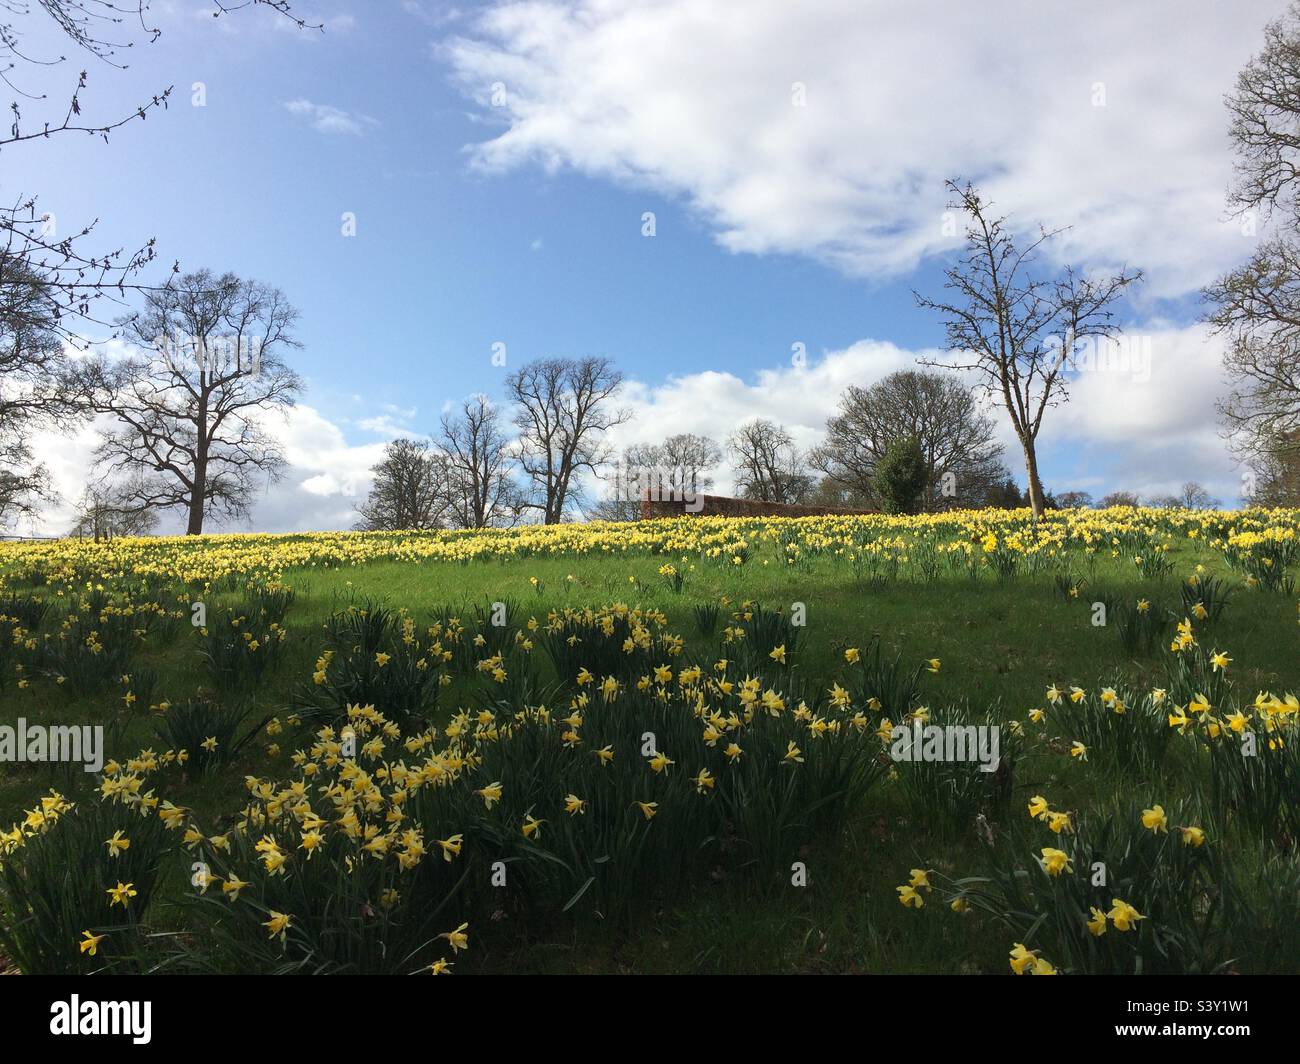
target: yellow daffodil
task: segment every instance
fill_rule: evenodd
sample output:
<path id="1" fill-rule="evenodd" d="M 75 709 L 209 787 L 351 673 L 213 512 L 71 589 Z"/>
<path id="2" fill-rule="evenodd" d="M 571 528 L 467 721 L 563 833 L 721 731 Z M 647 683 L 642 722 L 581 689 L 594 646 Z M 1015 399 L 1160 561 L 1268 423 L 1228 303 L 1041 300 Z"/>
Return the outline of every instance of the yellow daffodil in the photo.
<path id="1" fill-rule="evenodd" d="M 1010 953 L 1010 965 L 1015 975 L 1023 975 L 1032 968 L 1035 962 L 1035 955 L 1031 952 L 1021 943 L 1015 943 Z"/>
<path id="2" fill-rule="evenodd" d="M 95 935 L 89 930 L 82 931 L 83 939 L 78 943 L 79 951 L 92 957 L 96 956 L 99 943 L 107 936 L 105 934 Z"/>
<path id="3" fill-rule="evenodd" d="M 283 942 L 287 933 L 287 929 L 291 926 L 291 917 L 287 914 L 270 909 L 270 918 L 261 925 L 268 929 L 268 938 L 279 936 Z"/>
<path id="4" fill-rule="evenodd" d="M 1167 818 L 1161 805 L 1157 804 L 1153 808 L 1144 809 L 1141 818 L 1143 826 L 1154 833 L 1167 832 Z"/>
<path id="5" fill-rule="evenodd" d="M 1113 907 L 1107 915 L 1117 931 L 1126 932 L 1133 929 L 1137 921 L 1145 919 L 1133 906 L 1115 897 L 1112 901 Z"/>
<path id="6" fill-rule="evenodd" d="M 133 883 L 123 883 L 119 881 L 115 887 L 109 888 L 105 891 L 111 898 L 110 906 L 120 904 L 123 908 L 127 908 L 129 899 L 138 895 Z"/>
<path id="7" fill-rule="evenodd" d="M 924 906 L 924 901 L 921 895 L 910 885 L 903 885 L 895 888 L 899 895 L 900 904 L 904 907 L 919 909 Z"/>
<path id="8" fill-rule="evenodd" d="M 120 853 L 126 850 L 130 847 L 130 840 L 124 836 L 121 829 L 115 831 L 112 837 L 105 842 L 108 851 L 108 855 L 112 858 L 116 858 Z"/>
<path id="9" fill-rule="evenodd" d="M 500 801 L 503 792 L 501 783 L 496 781 L 474 791 L 474 794 L 482 797 L 486 808 L 491 809 L 494 803 Z"/>
<path id="10" fill-rule="evenodd" d="M 453 931 L 444 933 L 438 936 L 447 939 L 452 948 L 454 953 L 458 953 L 462 950 L 468 948 L 468 923 L 462 923 Z"/>

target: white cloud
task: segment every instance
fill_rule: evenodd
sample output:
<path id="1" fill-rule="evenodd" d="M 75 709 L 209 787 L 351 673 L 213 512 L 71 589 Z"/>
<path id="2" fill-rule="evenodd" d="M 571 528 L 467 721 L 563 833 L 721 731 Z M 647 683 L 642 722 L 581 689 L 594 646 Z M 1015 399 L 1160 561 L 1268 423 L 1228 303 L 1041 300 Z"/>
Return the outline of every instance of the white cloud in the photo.
<path id="1" fill-rule="evenodd" d="M 306 117 L 312 128 L 322 133 L 360 136 L 368 129 L 376 127 L 380 124 L 376 119 L 359 113 L 352 113 L 330 105 L 315 103 L 306 99 L 300 98 L 285 102 L 285 108 L 291 113 Z"/>
<path id="2" fill-rule="evenodd" d="M 721 246 L 736 252 L 804 254 L 863 277 L 899 274 L 953 243 L 942 231 L 945 177 L 969 177 L 1020 224 L 1074 225 L 1059 250 L 1090 264 L 1128 263 L 1148 269 L 1150 295 L 1175 295 L 1195 289 L 1248 250 L 1236 227 L 1223 222 L 1224 190 L 1231 174 L 1222 97 L 1282 6 L 1279 0 L 1188 7 L 1183 0 L 1065 8 L 1023 0 L 941 6 L 858 0 L 746 0 L 667 0 L 651 5 L 628 0 L 498 2 L 439 50 L 466 92 L 486 105 L 493 82 L 506 85 L 506 107 L 483 107 L 483 116 L 507 123 L 497 135 L 471 148 L 475 165 L 497 172 L 528 164 L 579 171 L 683 199 L 711 225 Z M 805 106 L 793 104 L 796 83 L 803 86 Z"/>
<path id="3" fill-rule="evenodd" d="M 1140 338 L 1151 345 L 1150 380 L 1120 370 L 1080 373 L 1070 384 L 1070 402 L 1046 414 L 1040 447 L 1059 477 L 1049 488 L 1111 491 L 1125 488 L 1145 497 L 1174 493 L 1183 482 L 1195 479 L 1228 505 L 1236 505 L 1242 490 L 1240 474 L 1221 437 L 1214 402 L 1225 391 L 1222 339 L 1210 335 L 1202 325 L 1149 331 Z"/>
<path id="4" fill-rule="evenodd" d="M 306 531 L 350 528 L 357 520 L 356 507 L 369 493 L 372 467 L 381 459 L 386 441 L 349 445 L 341 428 L 311 407 L 300 403 L 281 417 L 269 418 L 265 426 L 282 445 L 287 463 L 285 479 L 266 489 L 255 505 L 249 528 L 265 531 Z"/>
<path id="5" fill-rule="evenodd" d="M 385 403 L 380 414 L 359 419 L 351 423 L 361 430 L 381 436 L 387 440 L 397 437 L 420 438 L 423 434 L 411 428 L 410 423 L 418 413 L 417 408 L 403 408 L 391 403 Z"/>
<path id="6" fill-rule="evenodd" d="M 36 459 L 44 465 L 49 474 L 48 485 L 56 497 L 56 502 L 43 508 L 38 519 L 33 522 L 23 521 L 14 531 L 27 535 L 60 535 L 66 533 L 75 522 L 75 506 L 88 482 L 91 454 L 98 441 L 96 429 L 91 425 L 74 432 L 41 431 L 34 433 L 28 442 Z"/>

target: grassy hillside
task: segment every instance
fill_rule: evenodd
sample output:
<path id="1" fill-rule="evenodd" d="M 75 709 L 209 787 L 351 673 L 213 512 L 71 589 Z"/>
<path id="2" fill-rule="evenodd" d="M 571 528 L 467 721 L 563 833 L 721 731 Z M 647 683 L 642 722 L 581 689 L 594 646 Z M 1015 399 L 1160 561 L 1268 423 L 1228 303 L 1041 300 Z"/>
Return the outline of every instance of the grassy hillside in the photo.
<path id="1" fill-rule="evenodd" d="M 1117 511 L 1054 513 L 1035 525 L 1027 512 L 983 512 L 909 518 L 708 519 L 455 533 L 240 536 L 13 545 L 0 548 L 0 725 L 103 725 L 109 763 L 100 774 L 66 764 L 0 765 L 0 824 L 16 823 L 2 844 L 3 952 L 23 970 L 409 970 L 682 971 L 1264 971 L 1300 969 L 1297 704 L 1287 693 L 1300 690 L 1296 512 Z M 894 725 L 998 728 L 999 763 L 898 761 Z M 131 881 L 138 893 L 115 902 L 108 889 Z"/>

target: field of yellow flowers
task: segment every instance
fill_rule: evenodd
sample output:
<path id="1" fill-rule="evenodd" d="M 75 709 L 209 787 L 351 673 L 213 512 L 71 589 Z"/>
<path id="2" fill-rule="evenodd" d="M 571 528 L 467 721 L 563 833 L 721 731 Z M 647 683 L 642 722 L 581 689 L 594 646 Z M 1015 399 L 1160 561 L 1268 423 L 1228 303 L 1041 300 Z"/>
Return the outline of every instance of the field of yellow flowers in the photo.
<path id="1" fill-rule="evenodd" d="M 1017 975 L 1300 970 L 1300 702 L 1300 511 L 1197 512 L 1124 508 L 1106 511 L 979 511 L 915 517 L 709 518 L 459 532 L 235 535 L 0 545 L 0 966 L 26 973 L 624 971 L 936 971 Z M 29 737 L 76 726 L 102 730 L 102 764 L 46 760 Z M 950 737 L 993 737 L 993 758 L 955 752 Z"/>

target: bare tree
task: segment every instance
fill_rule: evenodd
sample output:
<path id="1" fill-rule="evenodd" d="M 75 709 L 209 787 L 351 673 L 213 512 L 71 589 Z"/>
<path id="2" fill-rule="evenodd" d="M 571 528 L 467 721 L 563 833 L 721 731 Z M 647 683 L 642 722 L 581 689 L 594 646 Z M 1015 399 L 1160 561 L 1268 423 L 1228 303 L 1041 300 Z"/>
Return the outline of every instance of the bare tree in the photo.
<path id="1" fill-rule="evenodd" d="M 815 485 L 807 472 L 804 457 L 794 445 L 793 439 L 784 426 L 762 418 L 749 421 L 734 432 L 727 441 L 728 450 L 735 460 L 737 487 L 743 497 L 777 503 L 801 503 L 811 494 Z"/>
<path id="2" fill-rule="evenodd" d="M 35 461 L 31 446 L 32 433 L 40 429 L 70 424 L 79 414 L 66 385 L 67 363 L 58 329 L 58 307 L 43 278 L 23 262 L 0 255 L 0 528 L 9 525 L 16 518 L 34 516 L 39 504 L 53 499 L 45 469 Z"/>
<path id="3" fill-rule="evenodd" d="M 1211 510 L 1220 508 L 1221 504 L 1219 499 L 1210 495 L 1206 489 L 1196 482 L 1186 482 L 1177 493 L 1150 497 L 1145 504 L 1154 508 L 1168 509 Z"/>
<path id="4" fill-rule="evenodd" d="M 1103 497 L 1097 505 L 1100 509 L 1106 509 L 1114 507 L 1128 507 L 1135 508 L 1141 505 L 1139 498 L 1135 493 L 1125 490 L 1120 490 L 1109 493 Z"/>
<path id="5" fill-rule="evenodd" d="M 954 379 L 935 373 L 899 370 L 866 389 L 851 385 L 841 397 L 838 413 L 828 420 L 825 441 L 808 455 L 811 464 L 847 490 L 849 498 L 878 505 L 882 502 L 872 494 L 875 469 L 895 439 L 915 438 L 920 446 L 926 470 L 926 480 L 919 505 L 928 512 L 947 506 L 973 505 L 1001 472 L 1001 446 L 997 443 L 993 421 L 979 412 L 970 392 Z M 945 495 L 945 479 L 950 478 L 954 489 Z"/>
<path id="6" fill-rule="evenodd" d="M 1268 507 L 1300 507 L 1300 429 L 1286 433 L 1279 433 L 1272 446 L 1264 446 L 1250 463 L 1250 473 L 1243 496 L 1248 505 Z"/>
<path id="7" fill-rule="evenodd" d="M 722 460 L 722 449 L 714 439 L 691 433 L 678 433 L 659 443 L 638 443 L 625 448 L 614 474 L 612 490 L 591 508 L 589 515 L 595 520 L 630 521 L 639 519 L 642 496 L 647 494 L 656 501 L 692 500 L 697 494 L 707 492 L 714 482 L 711 472 Z"/>
<path id="8" fill-rule="evenodd" d="M 1177 505 L 1185 509 L 1200 510 L 1209 510 L 1218 509 L 1221 504 L 1220 500 L 1210 494 L 1208 490 L 1194 480 L 1184 483 L 1176 496 Z"/>
<path id="9" fill-rule="evenodd" d="M 1061 509 L 1083 509 L 1092 508 L 1094 504 L 1092 495 L 1086 491 L 1064 491 L 1058 497 L 1058 504 Z"/>
<path id="10" fill-rule="evenodd" d="M 108 482 L 97 482 L 87 486 L 78 502 L 75 521 L 68 534 L 72 536 L 91 537 L 97 542 L 124 536 L 139 536 L 151 534 L 160 522 L 156 511 L 142 508 L 131 501 L 131 492 L 123 490 L 121 485 Z"/>
<path id="11" fill-rule="evenodd" d="M 671 473 L 664 469 L 662 444 L 638 443 L 625 448 L 620 461 L 613 475 L 613 482 L 607 495 L 588 509 L 588 516 L 594 520 L 617 521 L 632 521 L 640 519 L 642 497 L 646 494 L 651 499 L 668 501 L 676 497 Z"/>
<path id="12" fill-rule="evenodd" d="M 446 460 L 425 441 L 399 438 L 386 445 L 383 459 L 373 468 L 374 482 L 366 501 L 359 509 L 361 519 L 356 528 L 367 531 L 392 531 L 443 528 L 449 505 L 447 489 L 448 473 Z"/>
<path id="13" fill-rule="evenodd" d="M 16 194 L 0 206 L 0 258 L 8 271 L 23 277 L 41 277 L 45 287 L 39 315 L 51 317 L 55 332 L 75 343 L 77 322 L 106 324 L 105 316 L 95 314 L 95 305 L 104 298 L 119 305 L 138 272 L 156 256 L 152 239 L 133 250 L 123 248 L 88 251 L 84 247 L 97 222 L 60 234 L 55 216 L 40 210 L 35 196 Z M 27 83 L 67 64 L 67 57 L 46 57 L 27 50 L 23 43 L 25 26 L 15 21 L 20 18 L 30 23 L 34 11 L 29 3 L 6 0 L 0 6 L 0 78 L 15 95 L 10 104 L 11 125 L 0 137 L 0 154 L 61 134 L 93 135 L 107 140 L 111 132 L 132 121 L 144 120 L 150 112 L 167 106 L 171 88 L 141 102 L 131 110 L 108 119 L 88 120 L 83 115 L 83 97 L 90 79 L 84 68 L 76 78 L 63 109 L 29 123 L 24 109 L 45 104 L 50 95 Z M 139 32 L 151 41 L 158 38 L 158 31 L 145 26 L 145 0 L 117 4 L 93 0 L 44 0 L 37 6 L 80 51 L 107 67 L 122 67 L 116 55 L 133 44 L 131 23 L 139 23 Z"/>
<path id="14" fill-rule="evenodd" d="M 584 509 L 584 515 L 589 521 L 628 522 L 639 520 L 641 515 L 641 504 L 639 500 L 634 500 L 615 493 L 611 493 L 597 499 Z"/>
<path id="15" fill-rule="evenodd" d="M 533 494 L 523 505 L 541 511 L 545 524 L 561 523 L 568 503 L 581 495 L 577 479 L 584 471 L 596 474 L 609 461 L 610 449 L 602 438 L 607 430 L 630 419 L 630 412 L 610 406 L 624 378 L 607 358 L 589 357 L 580 359 L 554 358 L 531 362 L 507 377 L 507 392 L 517 405 L 514 421 L 519 430 L 519 463 L 532 484 Z"/>
<path id="16" fill-rule="evenodd" d="M 172 287 L 146 294 L 144 310 L 122 324 L 126 335 L 138 346 L 135 353 L 116 363 L 103 355 L 90 360 L 80 374 L 81 392 L 92 411 L 111 415 L 117 424 L 105 432 L 96 454 L 98 467 L 129 482 L 129 500 L 145 509 L 181 508 L 187 512 L 187 534 L 201 534 L 206 517 L 233 518 L 247 515 L 257 478 L 278 479 L 285 463 L 280 446 L 262 427 L 264 415 L 293 406 L 302 387 L 301 378 L 283 362 L 280 352 L 301 346 L 291 333 L 299 315 L 278 289 L 228 274 L 217 277 L 206 270 L 182 276 Z"/>
<path id="17" fill-rule="evenodd" d="M 1247 462 L 1275 449 L 1279 434 L 1300 428 L 1300 246 L 1289 236 L 1279 236 L 1261 244 L 1247 264 L 1221 278 L 1203 293 L 1209 305 L 1205 319 L 1213 331 L 1227 336 L 1224 364 L 1230 381 L 1228 392 L 1216 403 L 1233 450 Z"/>
<path id="18" fill-rule="evenodd" d="M 31 448 L 20 440 L 11 438 L 0 443 L 0 528 L 11 528 L 20 519 L 37 517 L 42 504 L 53 502 L 56 496 L 49 486 L 48 471 L 42 464 L 34 463 Z"/>
<path id="19" fill-rule="evenodd" d="M 1264 47 L 1239 74 L 1233 91 L 1224 99 L 1231 116 L 1229 135 L 1236 152 L 1235 181 L 1228 195 L 1231 206 L 1239 212 L 1252 210 L 1279 211 L 1293 219 L 1300 216 L 1300 170 L 1296 170 L 1300 149 L 1300 43 L 1300 4 L 1293 0 L 1284 14 L 1264 27 Z"/>
<path id="20" fill-rule="evenodd" d="M 1082 343 L 1115 335 L 1112 305 L 1142 274 L 1125 270 L 1109 278 L 1093 279 L 1066 267 L 1050 278 L 1031 276 L 1037 251 L 1061 231 L 1042 230 L 1022 248 L 1017 247 L 1004 218 L 990 217 L 987 205 L 973 186 L 946 183 L 954 198 L 949 207 L 964 213 L 967 219 L 965 251 L 957 264 L 945 270 L 946 288 L 956 293 L 951 302 L 934 301 L 914 293 L 918 305 L 941 315 L 954 361 L 927 363 L 979 373 L 981 387 L 1002 401 L 1024 453 L 1031 506 L 1036 517 L 1044 509 L 1044 495 L 1038 469 L 1036 444 L 1046 410 L 1068 400 L 1066 377 Z"/>
<path id="21" fill-rule="evenodd" d="M 458 414 L 446 414 L 442 417 L 439 447 L 446 470 L 447 516 L 460 528 L 477 528 L 516 523 L 523 502 L 510 474 L 514 461 L 511 451 L 511 444 L 503 432 L 499 412 L 484 395 L 480 394 L 463 401 Z"/>
<path id="22" fill-rule="evenodd" d="M 1207 324 L 1228 341 L 1224 361 L 1232 384 L 1218 404 L 1226 432 L 1238 454 L 1248 462 L 1264 460 L 1276 452 L 1278 442 L 1300 428 L 1300 108 L 1300 3 L 1292 2 L 1285 14 L 1264 28 L 1265 48 L 1248 62 L 1225 101 L 1231 116 L 1229 136 L 1235 152 L 1235 180 L 1229 194 L 1230 209 L 1241 218 L 1244 232 L 1274 223 L 1249 260 L 1204 290 Z"/>
<path id="23" fill-rule="evenodd" d="M 705 492 L 714 485 L 711 472 L 722 460 L 722 450 L 718 443 L 711 438 L 691 433 L 681 433 L 670 436 L 661 443 L 648 451 L 646 455 L 662 470 L 677 493 Z"/>

